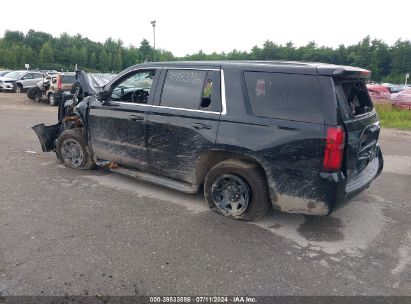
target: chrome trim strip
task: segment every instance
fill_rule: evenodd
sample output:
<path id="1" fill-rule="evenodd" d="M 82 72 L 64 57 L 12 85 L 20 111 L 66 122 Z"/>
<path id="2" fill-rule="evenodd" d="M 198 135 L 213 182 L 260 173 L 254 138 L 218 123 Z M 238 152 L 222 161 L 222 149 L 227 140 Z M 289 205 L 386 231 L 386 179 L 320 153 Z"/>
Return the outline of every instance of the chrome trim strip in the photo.
<path id="1" fill-rule="evenodd" d="M 143 104 L 139 104 L 126 102 L 116 101 L 112 101 L 112 103 L 127 105 L 134 106 L 138 106 L 149 107 L 166 109 L 179 110 L 193 112 L 207 113 L 214 114 L 220 114 L 219 112 L 211 111 L 200 110 L 192 109 L 179 108 L 173 107 L 162 106 Z"/>
<path id="2" fill-rule="evenodd" d="M 150 107 L 153 105 L 143 104 L 133 103 L 129 102 L 115 101 L 110 101 L 111 103 L 120 104 L 128 105 L 133 106 L 141 106 Z"/>
<path id="3" fill-rule="evenodd" d="M 176 67 L 171 67 L 165 66 L 162 68 L 169 70 L 191 70 L 208 71 L 220 71 L 220 69 L 210 68 L 198 68 L 190 67 L 186 68 L 180 67 L 182 68 Z"/>
<path id="4" fill-rule="evenodd" d="M 226 115 L 227 113 L 226 97 L 225 84 L 224 71 L 225 70 L 221 69 L 221 94 L 222 110 L 221 115 Z"/>
<path id="5" fill-rule="evenodd" d="M 179 110 L 193 112 L 207 113 L 220 115 L 220 112 L 210 111 L 201 110 L 191 109 L 179 108 L 163 106 L 159 106 L 153 105 L 153 107 L 157 108 L 170 109 L 175 110 Z"/>

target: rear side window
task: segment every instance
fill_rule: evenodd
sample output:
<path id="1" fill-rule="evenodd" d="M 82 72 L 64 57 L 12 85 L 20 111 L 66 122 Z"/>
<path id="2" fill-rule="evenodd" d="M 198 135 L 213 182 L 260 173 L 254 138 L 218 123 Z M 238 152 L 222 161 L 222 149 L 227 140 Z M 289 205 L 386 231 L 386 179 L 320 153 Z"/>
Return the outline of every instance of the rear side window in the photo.
<path id="1" fill-rule="evenodd" d="M 169 107 L 210 111 L 220 111 L 220 102 L 219 73 L 216 71 L 194 70 L 168 70 L 163 87 L 160 105 Z"/>
<path id="2" fill-rule="evenodd" d="M 323 123 L 323 118 L 320 105 L 319 86 L 317 77 L 310 75 L 276 73 L 262 72 L 245 72 L 244 74 L 247 91 L 252 111 L 254 115 L 261 117 L 318 123 Z"/>
<path id="3" fill-rule="evenodd" d="M 371 100 L 368 94 L 368 91 L 364 82 L 360 80 L 352 81 L 354 80 L 348 80 L 346 81 L 336 81 L 335 83 L 337 94 L 339 100 L 343 99 L 343 101 L 348 108 L 352 116 L 356 116 L 364 114 L 369 112 L 373 110 L 373 105 Z"/>

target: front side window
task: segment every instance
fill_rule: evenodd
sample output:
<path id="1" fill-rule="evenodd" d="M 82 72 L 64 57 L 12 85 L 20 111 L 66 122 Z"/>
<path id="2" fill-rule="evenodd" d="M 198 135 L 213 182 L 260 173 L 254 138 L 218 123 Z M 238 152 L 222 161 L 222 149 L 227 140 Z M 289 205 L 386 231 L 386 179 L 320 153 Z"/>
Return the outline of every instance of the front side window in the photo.
<path id="1" fill-rule="evenodd" d="M 323 119 L 319 98 L 319 84 L 316 76 L 310 75 L 293 74 L 260 72 L 245 72 L 244 75 L 248 96 L 250 101 L 251 109 L 254 115 L 262 117 L 306 122 L 321 123 Z"/>
<path id="2" fill-rule="evenodd" d="M 155 70 L 148 70 L 144 71 L 135 72 L 128 75 L 117 83 L 112 87 L 111 96 L 111 100 L 115 101 L 119 101 L 136 103 L 140 103 L 147 104 L 149 96 L 155 74 Z"/>
<path id="3" fill-rule="evenodd" d="M 170 107 L 190 109 L 199 109 L 200 105 L 200 101 L 203 93 L 203 87 L 207 71 L 187 70 L 169 70 L 167 73 L 161 97 L 161 105 Z"/>

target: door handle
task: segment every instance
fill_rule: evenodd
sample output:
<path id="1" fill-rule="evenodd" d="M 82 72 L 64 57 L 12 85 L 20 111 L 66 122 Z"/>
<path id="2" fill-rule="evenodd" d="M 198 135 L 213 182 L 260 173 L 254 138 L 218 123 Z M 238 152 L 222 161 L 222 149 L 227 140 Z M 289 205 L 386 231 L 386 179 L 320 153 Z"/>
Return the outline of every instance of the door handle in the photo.
<path id="1" fill-rule="evenodd" d="M 211 129 L 211 126 L 206 124 L 200 123 L 194 123 L 192 127 L 197 130 L 204 129 Z"/>
<path id="2" fill-rule="evenodd" d="M 144 116 L 132 115 L 130 115 L 129 118 L 130 120 L 135 121 L 140 121 L 144 120 Z"/>

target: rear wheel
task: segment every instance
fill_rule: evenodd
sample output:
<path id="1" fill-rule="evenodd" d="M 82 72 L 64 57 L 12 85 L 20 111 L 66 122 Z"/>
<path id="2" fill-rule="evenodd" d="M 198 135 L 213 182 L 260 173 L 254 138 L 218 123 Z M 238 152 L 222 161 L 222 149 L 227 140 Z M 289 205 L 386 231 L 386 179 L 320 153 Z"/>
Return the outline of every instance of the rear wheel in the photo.
<path id="1" fill-rule="evenodd" d="M 42 93 L 40 89 L 36 89 L 32 96 L 33 101 L 37 102 L 41 102 L 42 97 Z"/>
<path id="2" fill-rule="evenodd" d="M 237 160 L 227 160 L 219 163 L 210 169 L 205 180 L 204 189 L 204 193 L 206 201 L 209 207 L 223 215 L 238 219 L 249 221 L 254 221 L 264 216 L 268 211 L 270 207 L 268 189 L 265 175 L 262 169 L 256 164 Z"/>
<path id="3" fill-rule="evenodd" d="M 56 105 L 56 101 L 55 96 L 53 93 L 50 93 L 48 96 L 48 101 L 51 106 L 55 106 Z"/>
<path id="4" fill-rule="evenodd" d="M 95 164 L 92 158 L 88 147 L 86 141 L 85 137 L 80 129 L 71 129 L 63 132 L 58 138 L 56 144 L 56 150 L 57 156 L 63 164 L 67 167 L 75 169 L 91 169 L 95 167 Z"/>

